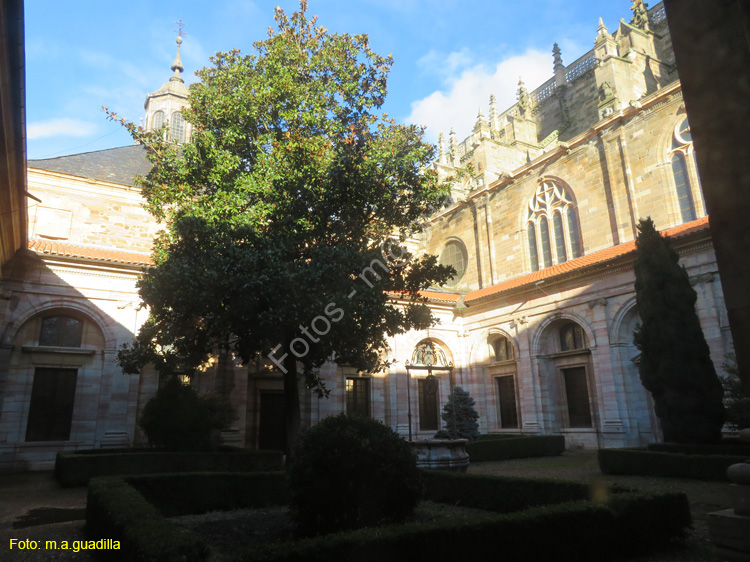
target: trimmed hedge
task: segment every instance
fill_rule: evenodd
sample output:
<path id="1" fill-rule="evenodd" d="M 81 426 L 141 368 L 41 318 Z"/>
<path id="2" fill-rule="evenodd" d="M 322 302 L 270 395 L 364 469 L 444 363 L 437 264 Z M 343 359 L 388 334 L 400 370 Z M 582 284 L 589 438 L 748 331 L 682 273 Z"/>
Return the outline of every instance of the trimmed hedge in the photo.
<path id="1" fill-rule="evenodd" d="M 489 475 L 469 475 L 445 471 L 423 470 L 423 480 L 426 498 L 436 502 L 475 507 L 501 513 L 507 513 L 542 505 L 549 505 L 589 499 L 590 488 L 586 484 L 548 479 L 537 479 L 493 476 Z"/>
<path id="2" fill-rule="evenodd" d="M 350 532 L 285 543 L 258 545 L 247 550 L 242 560 L 249 562 L 327 562 L 370 561 L 409 562 L 432 559 L 463 559 L 470 551 L 472 558 L 495 559 L 500 552 L 503 561 L 558 560 L 564 552 L 565 559 L 583 561 L 601 561 L 644 552 L 667 543 L 682 535 L 691 522 L 688 502 L 684 494 L 668 494 L 656 495 L 631 493 L 621 495 L 604 504 L 582 501 L 533 508 L 510 514 L 494 514 L 484 517 L 368 528 Z"/>
<path id="3" fill-rule="evenodd" d="M 743 444 L 738 441 L 734 443 L 722 443 L 710 445 L 692 444 L 662 443 L 655 443 L 647 446 L 649 451 L 679 453 L 693 455 L 733 455 L 731 456 L 743 455 L 750 458 L 750 444 Z"/>
<path id="4" fill-rule="evenodd" d="M 651 494 L 613 489 L 605 501 L 585 501 L 589 489 L 582 483 L 456 474 L 440 471 L 425 471 L 427 499 L 489 509 L 486 516 L 365 528 L 360 530 L 283 543 L 254 545 L 244 553 L 244 561 L 257 561 L 409 561 L 433 558 L 464 557 L 469 550 L 474 557 L 496 557 L 500 544 L 504 560 L 517 561 L 557 559 L 563 551 L 568 559 L 600 561 L 626 554 L 644 552 L 679 537 L 691 522 L 688 502 L 684 494 Z M 224 509 L 284 502 L 284 473 L 221 474 L 171 474 L 144 476 L 97 478 L 90 483 L 87 510 L 87 530 L 93 539 L 108 538 L 121 541 L 121 550 L 101 551 L 106 555 L 129 561 L 171 561 L 200 562 L 207 559 L 210 550 L 196 535 L 173 526 L 146 497 L 161 505 L 174 499 L 176 505 L 165 510 L 169 513 L 185 513 L 189 510 Z M 562 503 L 526 508 L 522 499 L 525 495 L 533 502 L 549 501 Z M 511 513 L 496 512 L 522 509 Z"/>
<path id="5" fill-rule="evenodd" d="M 211 473 L 165 474 L 127 477 L 118 476 L 93 478 L 89 485 L 86 513 L 86 532 L 92 540 L 109 539 L 120 541 L 121 549 L 101 551 L 111 559 L 137 562 L 199 562 L 208 559 L 209 550 L 206 544 L 196 535 L 172 524 L 164 517 L 184 514 L 284 504 L 288 496 L 285 473 L 258 473 Z"/>
<path id="6" fill-rule="evenodd" d="M 565 438 L 561 435 L 547 435 L 543 436 L 537 435 L 530 436 L 518 435 L 510 436 L 489 434 L 466 444 L 466 450 L 469 455 L 471 462 L 493 461 L 544 456 L 556 456 L 562 454 L 565 450 Z"/>
<path id="7" fill-rule="evenodd" d="M 161 474 L 130 477 L 125 480 L 135 488 L 166 517 L 215 511 L 224 511 L 252 507 L 262 507 L 285 504 L 289 496 L 286 474 L 281 472 L 224 473 L 217 477 L 216 473 Z"/>
<path id="8" fill-rule="evenodd" d="M 57 452 L 55 474 L 61 485 L 66 487 L 86 485 L 90 478 L 100 476 L 146 474 L 176 472 L 199 472 L 204 471 L 223 472 L 268 471 L 283 470 L 283 453 L 276 451 L 237 450 L 212 452 L 173 452 L 148 450 L 117 450 L 112 452 L 106 450 Z"/>
<path id="9" fill-rule="evenodd" d="M 108 559 L 137 562 L 145 561 L 154 562 L 201 562 L 208 558 L 209 550 L 206 544 L 195 534 L 182 530 L 170 522 L 133 487 L 120 477 L 93 478 L 89 485 L 86 512 L 86 531 L 89 538 L 94 540 L 111 539 L 120 543 L 120 550 L 99 550 L 97 554 Z"/>
<path id="10" fill-rule="evenodd" d="M 726 470 L 732 464 L 745 462 L 748 456 L 710 455 L 703 454 L 697 455 L 650 451 L 646 449 L 599 449 L 598 458 L 600 469 L 604 474 L 629 474 L 649 476 L 671 477 L 723 481 L 727 481 Z"/>

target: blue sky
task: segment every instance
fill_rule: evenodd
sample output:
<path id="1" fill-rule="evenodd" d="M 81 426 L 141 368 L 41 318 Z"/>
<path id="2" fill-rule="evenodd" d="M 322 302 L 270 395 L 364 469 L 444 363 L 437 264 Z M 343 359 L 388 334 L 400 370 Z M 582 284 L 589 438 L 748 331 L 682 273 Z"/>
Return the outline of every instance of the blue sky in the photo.
<path id="1" fill-rule="evenodd" d="M 145 95 L 158 89 L 170 77 L 178 19 L 185 23 L 182 56 L 187 84 L 195 80 L 194 71 L 208 64 L 212 53 L 237 48 L 251 53 L 253 42 L 266 38 L 277 4 L 290 14 L 300 6 L 298 0 L 159 0 L 129 0 L 125 2 L 25 0 L 27 153 L 30 160 L 129 145 L 132 141 L 122 127 L 106 120 L 102 104 L 136 123 L 143 116 Z M 427 125 L 427 138 L 435 143 L 438 134 L 454 127 L 460 140 L 470 132 L 480 106 L 487 116 L 489 95 L 495 93 L 501 111 L 514 102 L 519 74 L 530 91 L 552 76 L 552 44 L 559 43 L 566 66 L 593 47 L 599 16 L 613 33 L 621 17 L 629 21 L 631 0 L 528 0 L 309 0 L 308 15 L 319 15 L 318 23 L 333 32 L 368 34 L 372 48 L 381 55 L 393 54 L 395 62 L 389 79 L 387 101 L 383 109 L 398 121 Z"/>

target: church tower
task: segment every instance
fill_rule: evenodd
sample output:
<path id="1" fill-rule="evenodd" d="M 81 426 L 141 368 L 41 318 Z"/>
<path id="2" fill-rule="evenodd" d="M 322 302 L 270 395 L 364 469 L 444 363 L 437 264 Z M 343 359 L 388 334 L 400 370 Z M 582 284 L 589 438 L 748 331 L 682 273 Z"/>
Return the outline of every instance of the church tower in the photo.
<path id="1" fill-rule="evenodd" d="M 166 83 L 156 92 L 148 94 L 144 105 L 145 111 L 145 130 L 150 131 L 156 130 L 167 124 L 169 138 L 181 143 L 189 141 L 191 128 L 182 115 L 183 110 L 188 104 L 188 90 L 181 75 L 184 70 L 180 55 L 180 46 L 182 42 L 182 38 L 178 36 L 176 40 L 177 46 L 177 53 L 171 68 L 174 73 Z"/>

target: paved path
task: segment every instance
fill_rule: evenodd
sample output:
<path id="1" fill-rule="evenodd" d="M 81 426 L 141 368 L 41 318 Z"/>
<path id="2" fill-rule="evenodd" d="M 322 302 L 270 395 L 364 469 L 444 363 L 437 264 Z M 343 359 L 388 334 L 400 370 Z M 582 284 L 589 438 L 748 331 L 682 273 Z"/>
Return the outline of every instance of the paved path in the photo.
<path id="1" fill-rule="evenodd" d="M 85 541 L 83 530 L 87 487 L 62 488 L 51 471 L 13 474 L 0 474 L 0 560 L 11 562 L 52 561 L 70 561 L 89 562 L 95 559 L 85 550 L 75 551 L 75 541 Z M 20 549 L 15 542 L 11 550 L 11 539 L 37 541 L 37 549 Z M 64 541 L 68 541 L 69 550 L 60 549 Z M 58 549 L 52 549 L 52 543 L 46 541 L 55 541 Z"/>

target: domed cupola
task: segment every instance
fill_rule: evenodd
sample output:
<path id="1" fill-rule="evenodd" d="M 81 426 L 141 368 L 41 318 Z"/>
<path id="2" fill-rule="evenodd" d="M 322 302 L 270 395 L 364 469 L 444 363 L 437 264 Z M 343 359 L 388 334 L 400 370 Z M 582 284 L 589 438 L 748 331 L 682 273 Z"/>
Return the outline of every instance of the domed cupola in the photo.
<path id="1" fill-rule="evenodd" d="M 171 139 L 181 143 L 190 140 L 190 126 L 185 120 L 182 113 L 183 109 L 188 105 L 188 90 L 181 75 L 184 70 L 180 54 L 180 47 L 183 39 L 178 36 L 176 40 L 177 46 L 177 53 L 171 68 L 174 73 L 166 83 L 156 92 L 148 94 L 144 106 L 146 114 L 145 119 L 145 130 L 150 131 L 157 130 L 166 124 L 168 128 L 166 133 Z"/>

